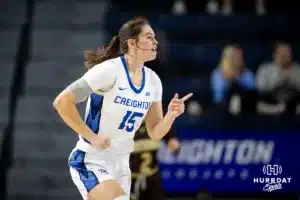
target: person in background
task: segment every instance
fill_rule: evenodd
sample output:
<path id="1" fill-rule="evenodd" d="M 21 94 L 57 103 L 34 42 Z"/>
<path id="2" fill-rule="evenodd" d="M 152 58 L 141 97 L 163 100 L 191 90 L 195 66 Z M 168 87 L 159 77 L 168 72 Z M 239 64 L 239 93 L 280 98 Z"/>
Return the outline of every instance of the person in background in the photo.
<path id="1" fill-rule="evenodd" d="M 248 69 L 245 66 L 243 55 L 243 52 L 241 48 L 235 45 L 230 45 L 225 47 L 222 53 L 221 60 L 219 66 L 212 73 L 211 80 L 213 96 L 213 101 L 216 103 L 222 103 L 226 97 L 226 93 L 234 87 L 238 87 L 247 90 L 251 90 L 255 89 L 255 79 L 253 73 Z"/>
<path id="2" fill-rule="evenodd" d="M 279 43 L 275 45 L 274 58 L 273 62 L 265 63 L 260 66 L 257 73 L 257 89 L 262 92 L 274 92 L 278 90 L 286 88 L 294 89 L 300 91 L 300 69 L 299 64 L 293 63 L 292 52 L 290 45 L 283 43 Z"/>
<path id="3" fill-rule="evenodd" d="M 165 200 L 164 192 L 160 175 L 157 158 L 157 152 L 161 143 L 158 141 L 151 140 L 148 135 L 146 130 L 145 123 L 143 123 L 136 133 L 134 138 L 135 142 L 135 146 L 134 151 L 130 159 L 130 167 L 132 171 L 132 178 L 131 195 L 130 200 Z M 167 143 L 168 149 L 171 153 L 177 151 L 180 147 L 180 143 L 176 136 L 175 129 L 173 125 L 169 133 L 162 139 Z"/>
<path id="4" fill-rule="evenodd" d="M 271 62 L 262 64 L 259 68 L 257 72 L 257 78 L 256 76 L 257 84 L 257 88 L 261 95 L 268 96 L 268 99 L 274 99 L 277 103 L 288 102 L 290 106 L 292 101 L 293 102 L 297 101 L 299 95 L 298 94 L 300 90 L 300 66 L 293 62 L 292 49 L 290 45 L 284 42 L 280 42 L 275 45 L 274 55 L 274 60 Z"/>

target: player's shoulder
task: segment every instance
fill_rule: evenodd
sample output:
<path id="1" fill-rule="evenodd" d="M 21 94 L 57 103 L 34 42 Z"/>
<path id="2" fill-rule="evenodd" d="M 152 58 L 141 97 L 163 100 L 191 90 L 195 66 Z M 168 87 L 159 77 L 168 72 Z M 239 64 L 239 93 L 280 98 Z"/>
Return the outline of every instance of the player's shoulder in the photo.
<path id="1" fill-rule="evenodd" d="M 149 68 L 145 66 L 144 67 L 146 73 L 146 77 L 147 76 L 150 78 L 151 82 L 161 83 L 161 81 L 159 77 L 156 72 Z"/>
<path id="2" fill-rule="evenodd" d="M 115 70 L 120 67 L 120 64 L 119 57 L 115 58 L 109 59 L 105 61 L 94 66 L 95 68 L 99 68 L 99 69 L 103 67 L 104 67 L 108 69 Z"/>
<path id="3" fill-rule="evenodd" d="M 115 65 L 123 65 L 121 60 L 120 57 L 115 57 L 117 58 L 113 58 L 106 61 L 109 61 Z"/>

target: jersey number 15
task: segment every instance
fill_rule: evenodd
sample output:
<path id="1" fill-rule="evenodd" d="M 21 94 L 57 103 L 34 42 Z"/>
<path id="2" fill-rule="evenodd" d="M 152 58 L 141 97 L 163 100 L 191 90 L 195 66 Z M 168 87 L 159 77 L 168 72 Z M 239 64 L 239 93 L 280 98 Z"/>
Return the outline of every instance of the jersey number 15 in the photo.
<path id="1" fill-rule="evenodd" d="M 134 125 L 136 121 L 136 118 L 141 118 L 145 114 L 137 112 L 127 111 L 120 125 L 119 124 L 119 129 L 121 129 L 121 130 L 125 128 L 126 131 L 128 132 L 132 132 L 134 129 Z"/>

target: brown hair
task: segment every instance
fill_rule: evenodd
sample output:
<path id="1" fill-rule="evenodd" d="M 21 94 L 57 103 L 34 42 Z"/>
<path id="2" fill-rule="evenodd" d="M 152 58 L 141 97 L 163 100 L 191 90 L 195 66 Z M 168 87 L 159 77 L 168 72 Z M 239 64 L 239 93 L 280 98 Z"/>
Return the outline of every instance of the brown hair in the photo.
<path id="1" fill-rule="evenodd" d="M 128 45 L 127 41 L 130 39 L 138 39 L 138 35 L 141 33 L 143 25 L 150 25 L 149 21 L 145 18 L 141 17 L 136 17 L 123 25 L 116 36 L 115 35 L 109 43 L 109 44 L 103 47 L 96 48 L 95 50 L 89 50 L 84 52 L 84 58 L 85 60 L 84 65 L 86 70 L 92 69 L 91 68 L 95 65 L 101 63 L 109 59 L 115 58 L 119 56 L 128 52 Z"/>

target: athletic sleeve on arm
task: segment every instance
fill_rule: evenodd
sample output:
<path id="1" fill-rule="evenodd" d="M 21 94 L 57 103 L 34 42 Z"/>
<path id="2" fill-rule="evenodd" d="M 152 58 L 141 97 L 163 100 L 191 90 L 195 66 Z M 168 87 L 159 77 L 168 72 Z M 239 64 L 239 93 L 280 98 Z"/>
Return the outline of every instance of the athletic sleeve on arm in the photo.
<path id="1" fill-rule="evenodd" d="M 76 103 L 83 102 L 89 95 L 93 93 L 93 91 L 92 89 L 86 82 L 83 78 L 81 78 L 75 81 L 67 87 L 68 90 L 72 92 L 73 92 L 75 99 Z"/>
<path id="2" fill-rule="evenodd" d="M 112 88 L 115 83 L 117 75 L 117 66 L 114 62 L 109 60 L 94 66 L 93 68 L 86 72 L 83 76 L 83 78 L 92 89 L 95 92 L 105 93 L 106 92 Z"/>
<path id="3" fill-rule="evenodd" d="M 162 94 L 163 92 L 162 83 L 158 75 L 154 72 L 153 71 L 154 75 L 155 87 L 154 102 L 158 102 L 162 101 Z"/>

